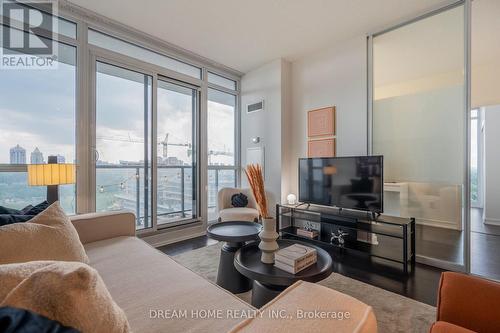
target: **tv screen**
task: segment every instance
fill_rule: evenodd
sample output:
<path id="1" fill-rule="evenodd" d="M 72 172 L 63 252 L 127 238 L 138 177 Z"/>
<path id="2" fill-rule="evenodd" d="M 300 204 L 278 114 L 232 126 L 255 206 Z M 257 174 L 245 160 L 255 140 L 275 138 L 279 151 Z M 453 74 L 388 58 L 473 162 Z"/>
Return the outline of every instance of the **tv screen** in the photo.
<path id="1" fill-rule="evenodd" d="M 359 156 L 355 157 L 315 158 L 303 158 L 299 159 L 299 201 L 305 203 L 368 211 L 379 213 L 383 213 L 383 156 Z"/>

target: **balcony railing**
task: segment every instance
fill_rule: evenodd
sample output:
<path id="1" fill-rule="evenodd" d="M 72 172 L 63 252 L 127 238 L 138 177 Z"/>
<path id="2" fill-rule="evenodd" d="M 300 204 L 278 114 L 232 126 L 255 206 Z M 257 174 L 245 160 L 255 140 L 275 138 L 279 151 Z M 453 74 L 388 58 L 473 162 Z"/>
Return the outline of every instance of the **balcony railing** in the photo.
<path id="1" fill-rule="evenodd" d="M 196 189 L 196 177 L 191 166 L 157 165 L 157 193 L 150 193 L 150 184 L 144 187 L 144 166 L 136 165 L 96 165 L 96 211 L 102 211 L 120 209 L 129 209 L 135 211 L 137 218 L 137 229 L 150 227 L 151 207 L 150 208 L 151 195 L 156 195 L 158 225 L 163 225 L 185 219 L 194 218 L 198 216 L 196 201 L 197 196 Z M 232 166 L 218 166 L 210 165 L 208 169 L 208 203 L 209 221 L 217 218 L 217 194 L 219 189 L 225 187 L 235 187 L 237 182 L 236 173 L 237 168 Z M 148 181 L 150 181 L 151 170 L 149 169 Z M 147 200 L 148 204 L 144 204 Z"/>

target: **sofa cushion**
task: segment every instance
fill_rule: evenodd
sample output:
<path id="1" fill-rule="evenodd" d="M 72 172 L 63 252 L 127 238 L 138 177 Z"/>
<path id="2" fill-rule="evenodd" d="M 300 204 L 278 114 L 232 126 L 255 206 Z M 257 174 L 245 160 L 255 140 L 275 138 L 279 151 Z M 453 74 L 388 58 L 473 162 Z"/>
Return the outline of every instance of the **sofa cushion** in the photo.
<path id="1" fill-rule="evenodd" d="M 305 332 L 328 333 L 332 332 L 353 333 L 377 333 L 377 325 L 375 316 L 371 307 L 352 297 L 320 285 L 302 281 L 298 281 L 260 309 L 259 315 L 241 322 L 232 329 L 231 333 L 245 333 Z M 277 316 L 284 320 L 276 320 Z"/>
<path id="2" fill-rule="evenodd" d="M 219 211 L 219 218 L 223 221 L 253 221 L 259 217 L 259 214 L 257 209 L 245 207 L 239 208 L 229 208 Z"/>
<path id="3" fill-rule="evenodd" d="M 0 285 L 0 307 L 8 306 L 28 310 L 61 323 L 66 326 L 73 327 L 81 332 L 124 333 L 130 331 L 126 316 L 113 300 L 96 270 L 83 263 L 75 262 L 51 261 L 34 261 L 26 263 L 0 265 L 0 280 L 5 282 Z"/>
<path id="4" fill-rule="evenodd" d="M 90 265 L 97 269 L 116 303 L 125 311 L 133 332 L 225 332 L 241 320 L 241 317 L 232 318 L 226 314 L 236 311 L 253 310 L 251 306 L 228 292 L 197 275 L 141 240 L 134 237 L 117 237 L 86 244 L 85 248 L 90 259 Z M 220 311 L 220 318 L 209 318 L 201 319 L 196 317 L 209 310 L 214 311 Z M 186 318 L 167 318 L 173 315 L 173 310 L 182 317 L 185 313 Z"/>
<path id="5" fill-rule="evenodd" d="M 26 223 L 18 223 L 2 226 L 0 228 L 0 264 L 25 262 L 39 260 L 52 260 L 88 262 L 88 258 L 80 241 L 77 232 L 69 219 L 65 214 L 57 201 L 47 209 Z"/>
<path id="6" fill-rule="evenodd" d="M 446 322 L 442 321 L 436 321 L 432 326 L 430 330 L 430 333 L 475 333 L 475 332 L 465 328 Z"/>

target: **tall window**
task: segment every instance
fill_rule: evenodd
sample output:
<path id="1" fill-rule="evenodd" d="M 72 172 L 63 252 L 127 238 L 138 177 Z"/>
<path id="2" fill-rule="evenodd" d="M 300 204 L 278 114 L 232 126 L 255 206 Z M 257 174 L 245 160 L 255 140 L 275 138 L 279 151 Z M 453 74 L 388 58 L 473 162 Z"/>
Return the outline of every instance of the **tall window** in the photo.
<path id="1" fill-rule="evenodd" d="M 482 135 L 481 114 L 479 109 L 472 109 L 471 112 L 471 134 L 470 138 L 471 142 L 471 154 L 470 159 L 471 163 L 470 167 L 471 189 L 471 204 L 475 207 L 482 207 L 481 193 L 482 189 L 481 187 L 482 165 L 481 161 L 482 155 Z"/>
<path id="2" fill-rule="evenodd" d="M 197 218 L 197 175 L 196 122 L 198 106 L 197 89 L 158 79 L 158 86 L 157 97 L 158 101 L 157 114 L 157 201 L 157 224 L 169 224 L 183 220 Z"/>
<path id="3" fill-rule="evenodd" d="M 56 67 L 43 69 L 0 69 L 0 205 L 16 208 L 22 208 L 30 204 L 37 204 L 46 199 L 46 187 L 31 187 L 27 185 L 27 174 L 24 164 L 32 164 L 47 163 L 47 156 L 52 155 L 57 156 L 59 162 L 74 163 L 76 159 L 75 154 L 75 116 L 76 94 L 76 48 L 62 43 L 53 43 L 58 49 L 58 59 Z M 75 185 L 61 185 L 60 190 L 60 202 L 67 213 L 74 213 L 76 209 L 75 190 Z M 10 165 L 7 173 L 1 170 L 8 170 L 6 165 Z"/>
<path id="4" fill-rule="evenodd" d="M 207 127 L 208 137 L 208 205 L 209 221 L 217 219 L 217 194 L 220 189 L 226 187 L 235 187 L 237 182 L 236 173 L 236 157 L 235 153 L 236 139 L 236 96 L 232 94 L 214 89 L 208 89 Z"/>
<path id="5" fill-rule="evenodd" d="M 130 209 L 136 212 L 138 229 L 151 227 L 150 218 L 150 150 L 151 144 L 149 139 L 151 123 L 151 77 L 143 74 L 97 61 L 96 87 L 96 210 L 100 211 L 124 209 Z"/>

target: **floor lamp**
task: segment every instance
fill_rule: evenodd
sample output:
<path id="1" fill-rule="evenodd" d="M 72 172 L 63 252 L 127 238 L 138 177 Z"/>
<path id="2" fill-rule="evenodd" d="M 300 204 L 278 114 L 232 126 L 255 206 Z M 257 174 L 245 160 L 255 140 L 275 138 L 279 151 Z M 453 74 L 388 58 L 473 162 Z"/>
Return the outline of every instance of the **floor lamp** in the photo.
<path id="1" fill-rule="evenodd" d="M 74 184 L 76 179 L 75 174 L 75 164 L 57 164 L 57 156 L 48 156 L 48 164 L 32 164 L 28 165 L 28 185 L 33 186 L 47 186 L 47 202 L 51 204 L 59 200 L 58 186 L 65 184 Z"/>

